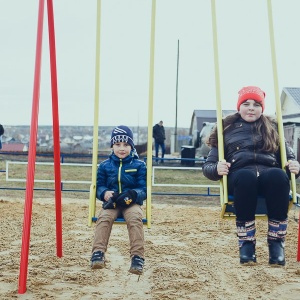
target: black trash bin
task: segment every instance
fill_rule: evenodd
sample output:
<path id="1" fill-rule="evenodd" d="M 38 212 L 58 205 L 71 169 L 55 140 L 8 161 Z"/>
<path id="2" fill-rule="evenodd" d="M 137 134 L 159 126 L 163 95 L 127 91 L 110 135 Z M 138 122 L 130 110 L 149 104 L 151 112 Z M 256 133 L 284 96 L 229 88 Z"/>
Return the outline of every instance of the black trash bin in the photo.
<path id="1" fill-rule="evenodd" d="M 182 146 L 181 147 L 181 159 L 182 157 L 181 164 L 183 165 L 190 166 L 194 166 L 195 164 L 195 150 L 196 148 L 194 146 L 184 145 Z M 185 160 L 186 159 L 188 160 Z"/>

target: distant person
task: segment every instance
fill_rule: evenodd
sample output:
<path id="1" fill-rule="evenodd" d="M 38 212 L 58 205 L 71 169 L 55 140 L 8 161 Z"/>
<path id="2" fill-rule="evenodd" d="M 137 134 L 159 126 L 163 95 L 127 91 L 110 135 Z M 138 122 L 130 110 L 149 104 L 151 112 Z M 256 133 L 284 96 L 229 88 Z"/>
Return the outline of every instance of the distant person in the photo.
<path id="1" fill-rule="evenodd" d="M 2 149 L 2 136 L 4 133 L 4 129 L 3 125 L 0 124 L 0 149 Z"/>
<path id="2" fill-rule="evenodd" d="M 98 167 L 97 174 L 96 197 L 103 202 L 103 207 L 96 223 L 94 240 L 92 248 L 91 269 L 101 269 L 105 267 L 105 257 L 113 223 L 118 216 L 122 215 L 126 222 L 129 236 L 131 264 L 129 272 L 140 276 L 143 272 L 144 262 L 144 232 L 142 218 L 143 220 L 143 211 L 141 207 L 147 196 L 146 179 L 146 164 L 138 158 L 134 144 L 132 131 L 126 126 L 122 125 L 114 128 L 111 134 L 111 142 L 112 152 L 107 160 L 103 161 Z"/>
<path id="3" fill-rule="evenodd" d="M 256 236 L 255 215 L 258 195 L 263 196 L 266 201 L 268 221 L 268 228 L 267 239 L 269 251 L 269 265 L 285 266 L 285 239 L 287 231 L 290 186 L 289 179 L 291 172 L 299 176 L 299 163 L 295 158 L 293 151 L 285 143 L 286 153 L 288 162 L 285 166 L 285 172 L 281 167 L 279 140 L 277 122 L 270 117 L 263 114 L 265 107 L 265 94 L 259 87 L 248 86 L 240 89 L 237 104 L 237 112 L 223 119 L 223 128 L 225 160 L 221 162 L 218 156 L 218 143 L 217 126 L 208 139 L 208 143 L 211 148 L 206 161 L 203 166 L 203 175 L 212 180 L 220 180 L 224 175 L 228 175 L 228 193 L 234 196 L 234 205 L 236 212 L 236 225 L 239 249 L 240 263 L 256 263 Z"/>
<path id="4" fill-rule="evenodd" d="M 158 163 L 159 149 L 160 146 L 161 150 L 161 163 L 164 163 L 165 147 L 165 130 L 163 125 L 163 121 L 158 122 L 153 128 L 153 137 L 155 141 L 155 151 L 156 163 Z"/>

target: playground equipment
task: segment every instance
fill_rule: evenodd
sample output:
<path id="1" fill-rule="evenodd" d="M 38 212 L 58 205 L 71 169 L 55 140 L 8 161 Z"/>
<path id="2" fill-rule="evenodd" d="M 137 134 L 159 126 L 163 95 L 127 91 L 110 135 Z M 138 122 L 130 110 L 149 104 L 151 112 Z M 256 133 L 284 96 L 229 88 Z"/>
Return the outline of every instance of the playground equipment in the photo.
<path id="1" fill-rule="evenodd" d="M 92 182 L 90 188 L 89 213 L 88 220 L 88 226 L 91 226 L 92 222 L 98 220 L 95 216 L 96 204 L 96 177 L 97 169 L 98 147 L 98 131 L 99 109 L 99 89 L 100 67 L 100 36 L 101 32 L 100 28 L 101 22 L 101 1 L 98 0 L 97 5 L 97 19 L 96 42 L 96 60 L 95 83 L 94 115 L 93 149 L 92 170 Z M 150 52 L 150 64 L 149 87 L 148 116 L 148 130 L 147 153 L 147 189 L 146 212 L 146 219 L 143 219 L 143 223 L 149 228 L 151 227 L 151 183 L 152 161 L 152 137 L 153 103 L 154 74 L 154 56 L 155 34 L 155 22 L 156 0 L 152 0 L 151 29 Z M 115 222 L 122 223 L 126 221 L 122 218 L 117 218 Z"/>
<path id="2" fill-rule="evenodd" d="M 56 65 L 55 40 L 53 8 L 52 0 L 47 0 L 48 16 L 49 45 L 50 51 L 51 80 L 52 100 L 53 129 L 54 145 L 54 160 L 55 182 L 56 226 L 57 256 L 62 258 L 62 219 L 61 198 L 60 181 L 61 183 L 60 162 L 60 138 L 59 129 L 58 106 L 57 78 Z M 31 224 L 32 206 L 36 156 L 36 146 L 29 147 L 26 187 L 26 193 L 24 211 L 21 257 L 19 277 L 19 287 L 18 291 L 21 295 L 26 292 L 26 285 L 28 269 L 29 245 Z M 30 145 L 36 145 L 37 138 L 38 118 L 39 106 L 40 84 L 41 63 L 42 45 L 44 6 L 44 0 L 40 0 L 39 3 L 37 37 L 34 82 L 32 108 L 32 112 L 30 136 Z"/>
<path id="3" fill-rule="evenodd" d="M 284 136 L 280 99 L 279 94 L 278 79 L 275 48 L 272 12 L 271 0 L 267 0 L 268 8 L 269 30 L 272 61 L 275 98 L 276 102 L 276 112 L 280 142 L 280 151 L 282 166 L 283 170 L 287 161 L 286 154 L 286 150 L 284 144 L 285 141 Z M 219 160 L 224 160 L 224 141 L 222 131 L 223 133 L 222 124 L 222 111 L 220 89 L 219 61 L 218 58 L 218 47 L 217 30 L 216 15 L 215 0 L 211 0 L 213 37 L 214 55 L 215 71 L 216 93 L 217 118 L 218 134 L 218 141 L 219 145 L 223 145 L 218 147 Z M 228 195 L 227 184 L 227 176 L 224 176 L 220 181 L 220 192 L 221 214 L 221 218 L 231 217 L 235 217 L 233 201 L 233 195 Z M 258 198 L 259 205 L 257 206 L 256 217 L 266 217 L 267 215 L 266 206 L 263 198 Z M 291 203 L 289 207 L 297 203 L 296 196 L 296 189 L 295 174 L 291 174 L 291 185 L 292 189 L 291 194 Z M 298 240 L 298 247 L 297 260 L 300 261 L 300 237 Z M 300 220 L 299 222 L 299 232 L 300 230 Z"/>
<path id="4" fill-rule="evenodd" d="M 280 98 L 279 95 L 278 80 L 276 62 L 275 48 L 273 26 L 271 3 L 272 2 L 268 1 L 268 9 L 269 23 L 270 39 L 272 58 L 274 86 L 276 103 L 276 112 L 280 141 L 280 150 L 282 166 L 283 170 L 287 161 L 286 156 L 286 152 L 284 144 L 285 143 L 281 110 Z M 212 17 L 214 41 L 215 76 L 217 98 L 216 96 L 217 115 L 218 137 L 219 145 L 223 145 L 223 146 L 218 147 L 219 155 L 219 160 L 224 160 L 224 145 L 222 122 L 222 111 L 220 91 L 218 52 L 216 18 L 215 7 L 215 1 L 212 1 Z M 228 195 L 227 186 L 227 176 L 224 176 L 220 181 L 220 191 L 221 213 L 221 218 L 231 217 L 235 217 L 235 212 L 233 202 L 233 195 Z M 266 206 L 263 198 L 259 198 L 259 204 L 257 207 L 257 217 L 266 217 Z M 296 189 L 295 174 L 291 174 L 292 198 L 291 196 L 292 203 L 297 203 L 296 196 Z"/>
<path id="5" fill-rule="evenodd" d="M 58 106 L 57 77 L 54 23 L 53 4 L 52 0 L 47 0 L 48 20 L 49 40 L 51 75 L 52 102 L 53 120 L 54 154 L 55 187 L 56 221 L 57 256 L 62 258 L 62 219 L 61 196 L 60 147 L 60 138 L 59 129 Z M 28 269 L 29 246 L 30 236 L 34 182 L 36 155 L 36 147 L 30 147 L 28 158 L 28 163 L 26 183 L 26 195 L 24 213 L 24 219 L 22 241 L 21 258 L 19 278 L 19 287 L 18 291 L 21 295 L 26 292 L 26 285 Z M 96 177 L 98 150 L 98 114 L 99 106 L 100 56 L 100 28 L 101 0 L 97 0 L 97 23 L 96 60 L 94 118 L 94 131 L 92 184 L 90 190 L 89 225 L 92 220 L 90 216 L 95 213 L 95 201 Z M 156 1 L 152 0 L 151 36 L 150 63 L 149 98 L 148 140 L 147 163 L 148 168 L 147 177 L 147 188 L 148 196 L 146 208 L 146 223 L 150 229 L 151 219 L 151 180 L 152 158 L 152 135 L 153 97 L 154 69 L 154 48 L 155 26 L 155 17 Z M 44 0 L 40 0 L 39 2 L 35 67 L 32 112 L 30 139 L 30 145 L 36 145 L 37 139 L 40 86 L 42 44 L 44 11 Z"/>
<path id="6" fill-rule="evenodd" d="M 55 42 L 53 6 L 52 0 L 47 0 L 51 75 L 52 103 L 54 148 L 55 189 L 56 219 L 57 256 L 62 258 L 62 225 L 61 202 L 61 192 L 60 185 L 61 181 L 60 166 L 60 143 L 58 109 L 58 99 L 57 84 Z M 31 223 L 34 179 L 35 174 L 36 148 L 32 146 L 29 151 L 28 160 L 23 230 L 18 292 L 22 294 L 26 292 L 26 286 L 28 267 L 29 246 Z M 147 215 L 146 213 L 148 227 L 150 227 L 151 221 L 151 183 L 152 161 L 152 127 L 153 105 L 154 65 L 155 20 L 156 1 L 152 0 L 151 36 L 150 51 L 149 101 L 148 108 L 148 131 L 147 166 L 148 170 L 147 175 L 147 190 L 148 196 L 146 205 Z M 91 225 L 92 218 L 95 214 L 96 171 L 97 167 L 98 139 L 99 82 L 100 80 L 100 22 L 101 0 L 97 0 L 97 28 L 95 90 L 94 141 L 92 183 L 90 190 L 89 225 Z M 30 140 L 30 145 L 35 145 L 37 141 L 38 113 L 39 104 L 40 86 L 42 43 L 44 8 L 44 0 L 39 0 L 36 52 L 33 95 Z M 274 86 L 277 104 L 276 106 L 279 123 L 279 133 L 283 141 L 283 130 L 278 91 L 278 86 L 274 40 L 271 7 L 271 0 L 268 0 L 269 25 L 274 79 Z M 215 68 L 217 111 L 218 120 L 222 119 L 220 88 L 217 45 L 217 34 L 215 10 L 215 1 L 211 0 Z M 226 175 L 220 183 L 221 193 L 221 203 L 227 206 L 228 202 L 227 181 Z M 300 261 L 300 220 L 299 222 L 298 247 L 298 253 L 297 260 Z M 292 175 L 292 184 L 293 202 L 295 202 L 295 177 Z M 286 157 L 284 147 L 281 147 L 282 163 L 286 162 Z M 223 137 L 219 129 L 219 143 L 223 145 Z M 223 149 L 220 147 L 220 158 L 224 157 Z"/>

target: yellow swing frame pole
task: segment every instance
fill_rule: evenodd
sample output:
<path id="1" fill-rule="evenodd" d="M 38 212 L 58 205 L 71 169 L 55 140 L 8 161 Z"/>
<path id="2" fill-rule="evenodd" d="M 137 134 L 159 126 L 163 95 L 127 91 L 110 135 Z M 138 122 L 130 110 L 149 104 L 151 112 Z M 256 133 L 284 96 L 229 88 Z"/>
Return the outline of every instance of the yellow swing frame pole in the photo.
<path id="1" fill-rule="evenodd" d="M 213 35 L 214 57 L 215 74 L 216 96 L 216 106 L 218 137 L 218 149 L 219 161 L 224 160 L 224 144 L 223 131 L 222 116 L 221 97 L 220 78 L 219 69 L 218 46 L 217 32 L 216 11 L 215 0 L 211 0 L 212 23 Z M 223 208 L 223 203 L 228 203 L 227 177 L 225 174 L 220 181 L 220 201 Z"/>
<path id="2" fill-rule="evenodd" d="M 95 80 L 95 86 L 94 109 L 94 118 L 93 139 L 93 143 L 92 166 L 92 182 L 90 188 L 89 209 L 89 213 L 88 226 L 91 226 L 92 222 L 92 218 L 95 216 L 96 204 L 96 177 L 97 173 L 98 151 L 98 134 L 99 104 L 100 92 L 99 94 L 100 88 L 100 40 L 101 24 L 100 20 L 101 16 L 101 0 L 97 0 L 97 11 L 96 34 L 96 57 Z"/>
<path id="3" fill-rule="evenodd" d="M 268 6 L 269 31 L 270 38 L 270 42 L 272 58 L 273 75 L 274 85 L 274 89 L 276 104 L 276 113 L 278 126 L 278 130 L 280 141 L 280 151 L 282 166 L 283 170 L 287 161 L 285 143 L 283 124 L 282 117 L 281 107 L 281 103 L 279 93 L 278 77 L 276 59 L 275 44 L 274 35 L 273 22 L 272 11 L 272 7 L 271 0 L 267 0 Z M 296 203 L 296 185 L 295 174 L 291 173 L 291 185 L 292 189 L 293 203 Z"/>
<path id="4" fill-rule="evenodd" d="M 151 226 L 151 208 L 152 186 L 152 142 L 153 112 L 153 105 L 154 83 L 154 63 L 155 41 L 155 26 L 156 4 L 156 0 L 152 0 L 151 26 L 150 50 L 150 62 L 149 85 L 149 89 L 148 112 L 148 130 L 147 153 L 147 194 L 146 209 L 147 227 L 150 228 Z"/>

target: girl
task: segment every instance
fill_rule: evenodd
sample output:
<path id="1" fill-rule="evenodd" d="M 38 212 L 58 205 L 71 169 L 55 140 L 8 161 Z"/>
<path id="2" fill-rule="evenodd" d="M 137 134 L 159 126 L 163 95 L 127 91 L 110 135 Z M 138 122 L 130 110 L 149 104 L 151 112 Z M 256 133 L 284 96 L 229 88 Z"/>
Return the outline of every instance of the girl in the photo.
<path id="1" fill-rule="evenodd" d="M 228 176 L 228 193 L 234 196 L 234 204 L 236 212 L 236 222 L 240 259 L 240 263 L 256 263 L 255 241 L 255 214 L 258 195 L 265 197 L 268 214 L 268 231 L 267 238 L 269 250 L 269 264 L 276 265 L 285 265 L 284 243 L 287 229 L 290 186 L 289 182 L 290 172 L 299 176 L 299 164 L 290 148 L 285 144 L 287 156 L 286 172 L 281 169 L 279 142 L 279 137 L 275 120 L 263 114 L 265 107 L 265 93 L 257 86 L 248 86 L 240 89 L 237 104 L 237 113 L 226 117 L 223 121 L 224 148 L 225 162 L 220 162 L 218 156 L 217 126 L 212 132 L 207 142 L 211 149 L 203 168 L 203 175 L 212 180 L 220 180 L 224 174 Z"/>

